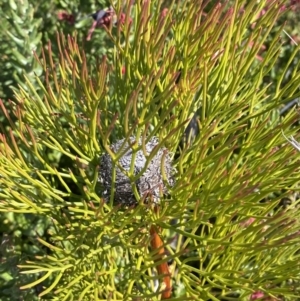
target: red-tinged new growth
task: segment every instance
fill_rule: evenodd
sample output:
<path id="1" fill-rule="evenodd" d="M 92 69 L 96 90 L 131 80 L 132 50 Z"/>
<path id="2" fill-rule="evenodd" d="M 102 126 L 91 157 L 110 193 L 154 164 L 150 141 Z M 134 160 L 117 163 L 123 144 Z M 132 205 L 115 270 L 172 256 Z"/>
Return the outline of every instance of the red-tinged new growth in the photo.
<path id="1" fill-rule="evenodd" d="M 264 297 L 264 293 L 260 291 L 256 291 L 258 292 L 254 292 L 251 296 L 250 300 L 256 300 L 260 298 Z"/>
<path id="2" fill-rule="evenodd" d="M 247 220 L 240 223 L 240 226 L 243 227 L 247 227 L 251 225 L 256 219 L 252 217 Z"/>
<path id="3" fill-rule="evenodd" d="M 266 296 L 263 292 L 259 291 L 257 291 L 253 293 L 250 298 L 251 301 L 254 300 L 271 301 L 275 301 L 275 300 L 279 301 L 283 299 L 274 298 L 269 296 Z"/>

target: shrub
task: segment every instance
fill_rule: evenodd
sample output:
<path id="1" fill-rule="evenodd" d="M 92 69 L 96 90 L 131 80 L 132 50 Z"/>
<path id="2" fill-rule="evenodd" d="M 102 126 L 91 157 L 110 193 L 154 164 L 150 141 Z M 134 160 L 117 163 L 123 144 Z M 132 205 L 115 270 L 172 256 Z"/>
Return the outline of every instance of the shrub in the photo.
<path id="1" fill-rule="evenodd" d="M 167 9 L 160 1 L 128 2 L 123 11 L 120 0 L 115 8 L 117 25 L 105 29 L 112 42 L 112 62 L 105 57 L 97 61 L 88 59 L 75 36 L 57 35 L 58 54 L 52 53 L 51 42 L 36 59 L 45 72 L 42 78 L 35 78 L 43 95 L 38 94 L 27 76 L 25 89 L 21 87 L 10 105 L 18 122 L 13 122 L 7 107 L 1 102 L 1 107 L 11 127 L 9 135 L 1 135 L 0 178 L 1 211 L 28 214 L 46 219 L 51 225 L 47 235 L 37 233 L 34 243 L 40 248 L 35 258 L 27 258 L 19 266 L 23 275 L 31 275 L 34 279 L 20 289 L 35 288 L 40 297 L 55 300 L 155 300 L 172 298 L 178 300 L 245 300 L 263 298 L 294 300 L 298 296 L 299 272 L 299 221 L 298 200 L 282 207 L 282 198 L 297 191 L 299 164 L 294 150 L 281 133 L 294 136 L 298 113 L 289 110 L 283 117 L 279 113 L 280 107 L 298 96 L 299 64 L 293 63 L 299 47 L 296 47 L 276 83 L 266 81 L 277 61 L 282 47 L 280 40 L 283 31 L 276 30 L 267 49 L 262 48 L 283 10 L 279 1 L 235 1 L 233 5 L 220 4 L 207 8 L 197 1 L 171 2 Z M 151 200 L 151 193 L 140 196 L 137 183 L 144 171 L 124 170 L 118 161 L 125 153 L 124 147 L 113 153 L 111 145 L 124 138 L 133 159 L 142 149 L 148 164 L 161 148 L 167 148 L 172 157 L 176 181 L 168 194 L 160 195 L 159 205 Z M 99 181 L 100 157 L 109 154 L 113 163 L 112 184 L 114 188 L 114 175 L 121 170 L 130 181 L 138 206 L 116 206 L 112 187 L 109 200 L 104 201 L 105 189 Z M 196 112 L 199 133 L 182 144 L 183 132 Z M 70 165 L 64 168 L 49 159 L 49 153 L 65 158 Z M 148 154 L 145 150 L 145 144 L 157 135 L 160 143 Z M 292 72 L 289 82 L 283 80 L 287 72 Z M 132 136 L 143 143 L 132 143 Z"/>

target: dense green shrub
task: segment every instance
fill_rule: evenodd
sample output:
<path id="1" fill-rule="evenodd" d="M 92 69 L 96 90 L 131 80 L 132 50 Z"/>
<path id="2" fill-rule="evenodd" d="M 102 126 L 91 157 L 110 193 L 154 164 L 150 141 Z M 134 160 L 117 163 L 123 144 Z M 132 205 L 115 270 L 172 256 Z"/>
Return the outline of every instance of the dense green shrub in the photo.
<path id="1" fill-rule="evenodd" d="M 206 7 L 196 1 L 169 2 L 168 9 L 158 1 L 130 2 L 123 8 L 120 0 L 116 6 L 118 25 L 101 30 L 109 42 L 96 58 L 81 40 L 82 32 L 67 36 L 59 34 L 48 43 L 32 64 L 43 71 L 42 76 L 31 77 L 29 73 L 16 93 L 14 102 L 0 104 L 10 130 L 0 136 L 0 211 L 8 213 L 1 229 L 4 233 L 10 225 L 13 235 L 5 237 L 3 247 L 4 268 L 1 282 L 7 287 L 1 299 L 10 300 L 8 289 L 14 299 L 21 295 L 24 300 L 31 300 L 38 295 L 43 299 L 63 300 L 157 300 L 166 298 L 165 290 L 168 276 L 161 273 L 160 267 L 168 263 L 172 286 L 172 298 L 178 300 L 253 300 L 259 297 L 294 301 L 299 294 L 299 234 L 298 200 L 282 205 L 283 198 L 297 192 L 299 165 L 295 151 L 282 134 L 295 135 L 299 116 L 293 109 L 280 116 L 280 109 L 288 102 L 299 96 L 298 85 L 299 79 L 298 46 L 294 45 L 289 60 L 277 65 L 283 45 L 280 38 L 284 35 L 277 22 L 284 12 L 279 1 L 235 1 L 232 7 L 228 4 Z M 158 207 L 138 192 L 135 183 L 139 177 L 132 170 L 127 173 L 139 205 L 134 207 L 115 206 L 113 193 L 106 203 L 103 198 L 104 188 L 98 178 L 99 158 L 108 152 L 116 166 L 123 152 L 112 153 L 110 146 L 114 141 L 132 136 L 145 142 L 154 136 L 173 154 L 176 182 L 169 195 L 162 196 Z M 196 112 L 200 133 L 183 146 L 181 142 L 185 127 Z M 29 237 L 20 249 L 12 220 L 21 222 L 24 217 L 24 213 L 32 224 L 23 223 Z M 162 249 L 154 249 L 153 236 L 158 234 L 163 243 Z M 134 154 L 143 147 L 133 144 L 131 149 Z M 272 81 L 272 71 L 277 68 L 276 80 Z M 158 151 L 154 149 L 147 161 Z M 126 17 L 120 22 L 122 11 Z"/>
<path id="2" fill-rule="evenodd" d="M 5 100 L 14 98 L 12 89 L 17 88 L 17 85 L 23 85 L 23 74 L 26 74 L 32 81 L 35 85 L 34 76 L 41 76 L 41 68 L 34 59 L 33 54 L 35 50 L 39 55 L 43 43 L 45 45 L 51 40 L 55 55 L 57 52 L 57 46 L 55 42 L 56 36 L 56 32 L 61 30 L 66 34 L 74 34 L 76 31 L 82 41 L 86 37 L 89 24 L 91 20 L 83 20 L 79 22 L 84 16 L 90 14 L 99 9 L 105 7 L 109 4 L 104 1 L 95 1 L 91 0 L 87 1 L 45 1 L 43 2 L 34 0 L 30 1 L 26 0 L 4 0 L 1 8 L 0 15 L 2 22 L 2 27 L 0 30 L 1 43 L 0 47 L 1 51 L 1 57 L 0 66 L 2 71 L 0 77 L 0 97 Z M 107 41 L 103 31 L 97 31 L 97 38 L 90 41 L 84 45 L 88 57 L 92 58 L 97 52 L 99 55 L 105 53 L 107 49 Z M 73 22 L 69 22 L 65 19 L 58 18 L 62 12 L 72 17 Z M 38 89 L 38 84 L 34 86 Z"/>

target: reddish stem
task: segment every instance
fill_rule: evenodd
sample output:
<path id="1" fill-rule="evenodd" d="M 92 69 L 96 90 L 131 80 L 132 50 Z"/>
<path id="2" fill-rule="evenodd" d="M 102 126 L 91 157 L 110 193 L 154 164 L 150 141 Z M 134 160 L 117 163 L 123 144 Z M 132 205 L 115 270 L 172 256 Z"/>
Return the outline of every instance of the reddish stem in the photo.
<path id="1" fill-rule="evenodd" d="M 163 275 L 163 283 L 165 284 L 165 288 L 162 293 L 162 297 L 161 300 L 169 299 L 171 296 L 172 287 L 171 286 L 171 279 L 169 269 L 167 262 L 165 262 L 158 265 L 157 266 L 157 271 L 158 275 Z M 151 248 L 156 251 L 154 262 L 158 262 L 158 261 L 162 260 L 165 253 L 162 240 L 158 234 L 158 232 L 155 226 L 151 225 L 150 229 L 151 239 Z"/>

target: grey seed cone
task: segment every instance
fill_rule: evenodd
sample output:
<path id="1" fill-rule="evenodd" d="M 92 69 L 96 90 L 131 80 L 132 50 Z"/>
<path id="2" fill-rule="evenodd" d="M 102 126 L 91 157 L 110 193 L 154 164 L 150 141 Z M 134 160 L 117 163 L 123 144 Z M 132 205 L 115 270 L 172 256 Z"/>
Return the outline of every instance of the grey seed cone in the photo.
<path id="1" fill-rule="evenodd" d="M 162 158 L 164 161 L 164 171 L 169 187 L 174 185 L 173 173 L 174 171 L 171 165 L 171 160 L 167 149 L 163 147 L 159 149 L 154 157 L 147 164 L 147 159 L 142 150 L 137 151 L 135 156 L 134 175 L 136 175 L 145 167 L 146 163 L 147 167 L 135 184 L 141 198 L 151 197 L 155 203 L 159 203 L 160 196 L 167 193 L 167 188 L 163 180 L 161 170 Z M 115 204 L 130 205 L 136 205 L 138 202 L 133 193 L 130 179 L 124 174 L 120 168 L 116 166 L 116 174 L 114 200 Z M 103 185 L 105 189 L 104 194 L 104 199 L 109 200 L 111 194 L 111 190 L 113 169 L 113 163 L 109 154 L 104 154 L 100 159 L 100 163 L 99 180 Z M 131 164 L 133 151 L 126 142 L 123 148 L 124 151 L 128 149 L 123 156 L 119 159 L 118 163 L 124 170 L 129 171 Z M 159 143 L 158 138 L 152 137 L 146 145 L 146 152 L 149 155 L 156 145 Z M 118 152 L 123 144 L 125 139 L 122 139 L 111 145 L 111 149 L 114 153 Z M 131 144 L 135 141 L 135 137 L 130 137 Z M 142 142 L 140 138 L 138 145 L 141 145 Z"/>

